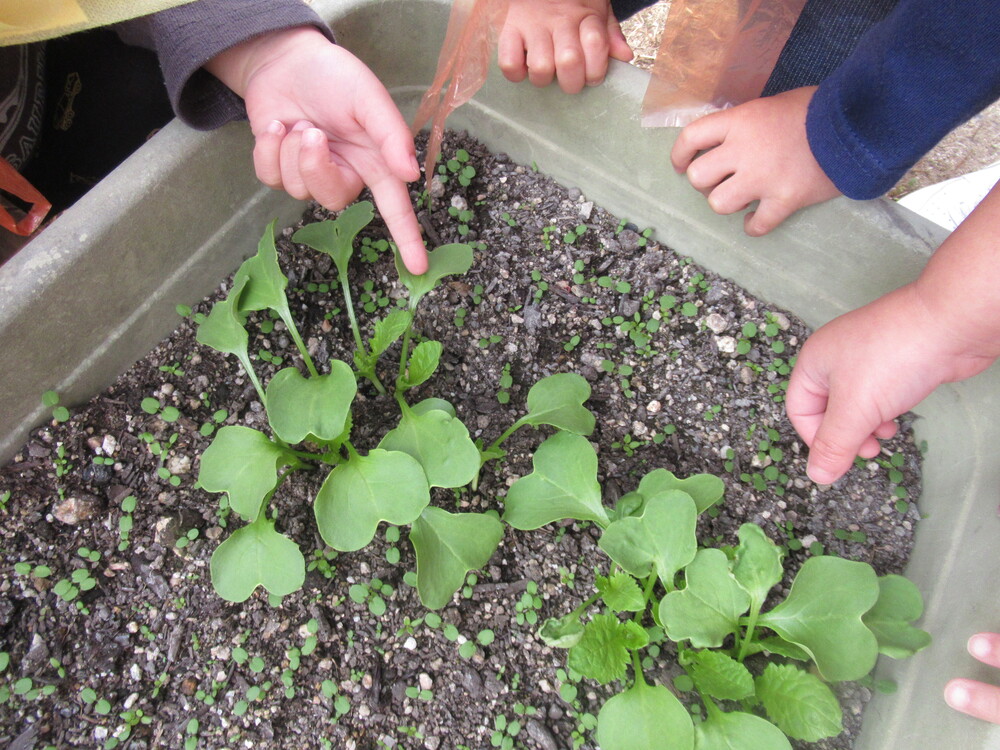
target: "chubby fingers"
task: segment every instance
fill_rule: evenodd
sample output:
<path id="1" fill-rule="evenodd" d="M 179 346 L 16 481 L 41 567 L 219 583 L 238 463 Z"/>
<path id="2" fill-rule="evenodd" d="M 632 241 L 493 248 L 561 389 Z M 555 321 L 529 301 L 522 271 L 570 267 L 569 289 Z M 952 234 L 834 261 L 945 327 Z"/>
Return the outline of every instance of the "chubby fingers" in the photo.
<path id="1" fill-rule="evenodd" d="M 951 708 L 979 719 L 995 723 L 1000 723 L 1000 688 L 980 682 L 963 678 L 956 678 L 947 683 L 944 690 L 944 700 Z"/>
<path id="2" fill-rule="evenodd" d="M 702 117 L 686 126 L 681 131 L 672 147 L 670 157 L 673 168 L 680 174 L 686 173 L 699 152 L 711 149 L 723 143 L 729 131 L 728 119 L 725 112 L 717 112 Z"/>

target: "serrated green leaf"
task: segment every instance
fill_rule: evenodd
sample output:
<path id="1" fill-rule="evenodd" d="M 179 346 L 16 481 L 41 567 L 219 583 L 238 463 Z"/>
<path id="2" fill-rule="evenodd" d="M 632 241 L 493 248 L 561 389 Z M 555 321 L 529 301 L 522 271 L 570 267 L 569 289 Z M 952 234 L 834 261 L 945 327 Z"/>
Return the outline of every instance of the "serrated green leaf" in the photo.
<path id="1" fill-rule="evenodd" d="M 739 630 L 738 618 L 750 608 L 750 596 L 735 579 L 729 569 L 729 564 L 725 553 L 717 549 L 702 549 L 685 570 L 686 588 L 668 593 L 660 602 L 659 617 L 668 636 L 675 641 L 690 640 L 693 645 L 700 648 L 721 646 L 727 636 Z"/>
<path id="2" fill-rule="evenodd" d="M 583 624 L 575 613 L 571 613 L 562 618 L 548 618 L 539 629 L 538 635 L 547 646 L 567 649 L 576 645 L 582 637 L 584 630 Z"/>
<path id="3" fill-rule="evenodd" d="M 349 261 L 353 252 L 353 242 L 358 233 L 374 219 L 374 207 L 370 201 L 360 201 L 344 209 L 335 220 L 330 220 L 308 224 L 296 231 L 292 238 L 293 242 L 298 242 L 331 256 L 338 270 L 340 278 L 346 277 Z"/>
<path id="4" fill-rule="evenodd" d="M 465 425 L 458 419 L 441 410 L 431 409 L 419 414 L 404 405 L 400 424 L 384 436 L 378 447 L 390 451 L 399 451 L 410 455 L 420 463 L 426 475 L 426 481 L 430 486 L 451 488 L 465 486 L 475 478 L 480 468 L 480 454 Z"/>
<path id="5" fill-rule="evenodd" d="M 601 750 L 663 750 L 668 737 L 670 750 L 694 750 L 694 730 L 691 715 L 681 702 L 666 688 L 660 685 L 649 686 L 643 682 L 636 682 L 630 689 L 614 696 L 605 703 L 598 714 L 596 738 Z"/>
<path id="6" fill-rule="evenodd" d="M 608 608 L 616 612 L 636 612 L 644 609 L 646 603 L 641 589 L 634 577 L 622 572 L 617 572 L 608 577 L 596 576 L 596 585 L 597 589 Z"/>
<path id="7" fill-rule="evenodd" d="M 753 606 L 759 609 L 763 604 L 770 590 L 783 578 L 782 551 L 766 536 L 761 528 L 755 524 L 749 523 L 741 526 L 738 532 L 740 543 L 737 549 L 733 570 L 734 577 L 751 596 Z"/>
<path id="8" fill-rule="evenodd" d="M 623 623 L 611 614 L 597 614 L 584 627 L 584 631 L 578 643 L 570 649 L 568 657 L 568 666 L 581 674 L 602 684 L 608 683 L 625 677 L 630 658 L 627 642 L 629 636 Z"/>
<path id="9" fill-rule="evenodd" d="M 400 338 L 410 326 L 412 319 L 412 315 L 408 310 L 397 309 L 392 311 L 385 317 L 376 321 L 371 342 L 371 354 L 376 358 L 386 351 L 394 342 Z"/>
<path id="10" fill-rule="evenodd" d="M 464 584 L 467 573 L 485 566 L 503 537 L 503 525 L 492 515 L 477 513 L 454 514 L 435 507 L 426 507 L 413 525 L 409 536 L 416 552 L 417 568 L 417 590 L 422 603 L 430 609 L 438 609 L 447 605 L 455 592 Z"/>
<path id="11" fill-rule="evenodd" d="M 718 502 L 722 498 L 725 488 L 724 484 L 719 477 L 709 474 L 699 474 L 683 479 L 679 479 L 671 472 L 665 469 L 656 469 L 646 474 L 640 481 L 638 489 L 639 494 L 646 498 L 671 490 L 679 490 L 687 493 L 694 501 L 699 514 Z"/>
<path id="12" fill-rule="evenodd" d="M 454 243 L 441 246 L 428 253 L 428 270 L 420 276 L 413 275 L 405 266 L 399 253 L 395 253 L 395 265 L 401 282 L 410 292 L 410 308 L 414 309 L 420 299 L 436 286 L 443 277 L 450 275 L 463 275 L 470 269 L 473 261 L 473 250 L 470 245 L 462 243 Z"/>
<path id="13" fill-rule="evenodd" d="M 906 658 L 928 646 L 932 637 L 926 632 L 909 624 L 923 615 L 923 598 L 917 586 L 904 577 L 897 575 L 887 575 L 879 578 L 879 597 L 874 607 L 862 617 L 862 621 L 874 634 L 877 640 L 880 653 L 893 658 Z"/>
<path id="14" fill-rule="evenodd" d="M 697 512 L 694 502 L 688 494 L 677 489 L 648 497 L 641 516 L 629 516 L 614 521 L 606 528 L 599 541 L 599 546 L 626 571 L 638 578 L 645 578 L 654 570 L 669 591 L 673 588 L 675 573 L 694 559 L 697 549 L 695 530 L 697 522 Z"/>
<path id="15" fill-rule="evenodd" d="M 294 367 L 285 368 L 274 375 L 266 387 L 268 420 L 273 430 L 280 439 L 290 444 L 296 444 L 312 436 L 324 441 L 334 440 L 344 432 L 357 390 L 355 375 L 347 364 L 338 360 L 331 360 L 329 374 L 306 378 Z"/>
<path id="16" fill-rule="evenodd" d="M 395 525 L 409 524 L 417 519 L 430 500 L 429 487 L 423 469 L 417 461 L 406 453 L 374 449 L 366 456 L 352 455 L 349 461 L 334 468 L 323 483 L 314 503 L 314 511 L 321 536 L 329 546 L 340 551 L 353 551 L 365 547 L 373 538 L 380 522 L 385 521 Z"/>
<path id="17" fill-rule="evenodd" d="M 224 492 L 228 495 L 230 507 L 237 513 L 251 522 L 256 521 L 264 498 L 275 489 L 278 479 L 278 467 L 288 462 L 285 451 L 261 432 L 242 426 L 232 425 L 221 428 L 201 457 L 198 484 L 208 492 Z"/>
<path id="18" fill-rule="evenodd" d="M 760 717 L 744 712 L 731 712 L 711 711 L 707 719 L 695 726 L 695 744 L 698 750 L 791 750 L 791 746 L 785 734 L 775 725 Z"/>
<path id="19" fill-rule="evenodd" d="M 699 691 L 719 700 L 741 700 L 754 694 L 753 676 L 744 665 L 726 654 L 715 651 L 698 651 L 690 657 L 690 663 L 685 665 L 685 669 L 694 681 Z"/>
<path id="20" fill-rule="evenodd" d="M 597 455 L 587 439 L 573 433 L 561 431 L 546 439 L 537 449 L 532 459 L 533 473 L 519 479 L 510 487 L 505 502 L 506 509 L 502 519 L 518 530 L 533 530 L 551 522 L 568 518 L 595 521 L 603 526 L 608 524 L 607 512 L 601 503 L 601 489 L 597 479 Z"/>
<path id="21" fill-rule="evenodd" d="M 771 719 L 789 737 L 810 742 L 838 735 L 842 730 L 842 710 L 836 697 L 829 687 L 817 677 L 792 665 L 769 664 L 755 682 L 755 692 Z"/>
<path id="22" fill-rule="evenodd" d="M 212 555 L 210 567 L 213 587 L 222 598 L 232 602 L 241 602 L 246 600 L 258 586 L 263 586 L 271 595 L 284 596 L 301 588 L 305 575 L 305 561 L 297 544 L 275 530 L 273 521 L 262 516 L 254 522 L 236 531 L 218 547 Z"/>
<path id="23" fill-rule="evenodd" d="M 580 435 L 589 435 L 593 432 L 595 421 L 593 414 L 582 405 L 590 398 L 591 388 L 583 377 L 575 373 L 559 373 L 539 380 L 529 391 L 527 399 L 528 413 L 521 421 L 536 426 L 545 424 Z"/>
<path id="24" fill-rule="evenodd" d="M 759 624 L 772 629 L 786 640 L 800 646 L 810 654 L 824 678 L 831 681 L 856 680 L 869 673 L 874 666 L 878 652 L 878 644 L 874 635 L 862 622 L 862 615 L 873 607 L 878 599 L 879 587 L 876 575 L 870 565 L 831 556 L 808 558 L 795 578 L 787 599 L 759 618 Z"/>
<path id="25" fill-rule="evenodd" d="M 442 350 L 442 343 L 435 341 L 425 341 L 418 344 L 411 353 L 405 378 L 406 386 L 411 388 L 420 385 L 430 378 L 438 367 Z"/>

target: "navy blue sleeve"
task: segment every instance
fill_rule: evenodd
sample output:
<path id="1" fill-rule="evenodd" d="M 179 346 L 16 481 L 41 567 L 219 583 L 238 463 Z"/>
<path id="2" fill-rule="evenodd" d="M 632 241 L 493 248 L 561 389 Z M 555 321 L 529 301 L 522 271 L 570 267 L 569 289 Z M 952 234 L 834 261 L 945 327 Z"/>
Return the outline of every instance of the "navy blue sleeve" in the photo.
<path id="1" fill-rule="evenodd" d="M 911 166 L 951 130 L 1000 98 L 1000 3 L 996 0 L 900 0 L 897 7 L 865 34 L 852 54 L 820 85 L 809 106 L 806 125 L 810 147 L 819 164 L 841 192 L 853 199 L 870 199 L 886 193 Z"/>

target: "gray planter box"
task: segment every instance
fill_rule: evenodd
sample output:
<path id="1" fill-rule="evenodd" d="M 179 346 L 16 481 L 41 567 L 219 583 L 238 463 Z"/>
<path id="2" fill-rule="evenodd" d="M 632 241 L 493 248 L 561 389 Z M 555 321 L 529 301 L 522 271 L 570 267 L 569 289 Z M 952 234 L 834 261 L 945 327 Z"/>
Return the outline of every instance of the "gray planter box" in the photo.
<path id="1" fill-rule="evenodd" d="M 201 300 L 254 249 L 262 227 L 274 217 L 288 225 L 304 206 L 257 184 L 250 165 L 251 140 L 243 124 L 205 135 L 173 122 L 0 270 L 0 459 L 7 460 L 46 414 L 38 399 L 44 390 L 55 387 L 69 404 L 85 401 L 155 345 L 177 323 L 175 304 Z M 655 229 L 657 239 L 817 326 L 914 278 L 944 233 L 903 209 L 884 201 L 856 203 L 841 199 L 804 211 L 766 238 L 745 237 L 741 217 L 719 217 L 669 166 L 668 155 L 675 130 L 642 130 L 637 119 L 647 74 L 616 63 L 606 84 L 575 97 L 506 82 L 496 72 L 475 100 L 453 114 L 449 126 L 467 129 L 493 149 L 540 168 L 615 213 Z M 909 661 L 881 660 L 880 674 L 898 681 L 897 694 L 875 697 L 866 712 L 861 750 L 997 749 L 1000 745 L 1000 729 L 950 711 L 940 698 L 945 681 L 959 674 L 1000 683 L 1000 678 L 965 655 L 964 643 L 974 631 L 1000 629 L 1000 598 L 991 584 L 1000 579 L 998 492 L 1000 485 L 1000 371 L 996 367 L 970 381 L 942 387 L 918 407 L 917 436 L 927 442 L 921 522 L 908 575 L 924 592 L 927 608 L 921 625 L 935 636 L 933 646 Z M 450 7 L 444 0 L 316 0 L 313 5 L 332 20 L 342 42 L 373 67 L 410 117 L 432 75 Z"/>

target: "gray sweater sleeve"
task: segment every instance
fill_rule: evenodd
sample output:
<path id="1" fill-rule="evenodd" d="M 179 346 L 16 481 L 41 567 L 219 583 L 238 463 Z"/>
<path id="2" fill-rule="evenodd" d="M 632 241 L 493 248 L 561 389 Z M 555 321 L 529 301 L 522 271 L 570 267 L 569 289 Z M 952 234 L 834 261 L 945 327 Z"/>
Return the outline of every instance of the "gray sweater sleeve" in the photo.
<path id="1" fill-rule="evenodd" d="M 157 54 L 172 107 L 179 118 L 195 129 L 210 130 L 234 120 L 247 117 L 243 101 L 201 66 L 221 52 L 245 41 L 272 31 L 310 25 L 320 30 L 333 42 L 332 32 L 317 14 L 300 0 L 198 0 L 194 2 L 117 25 L 116 30 L 125 43 L 149 48 Z"/>

